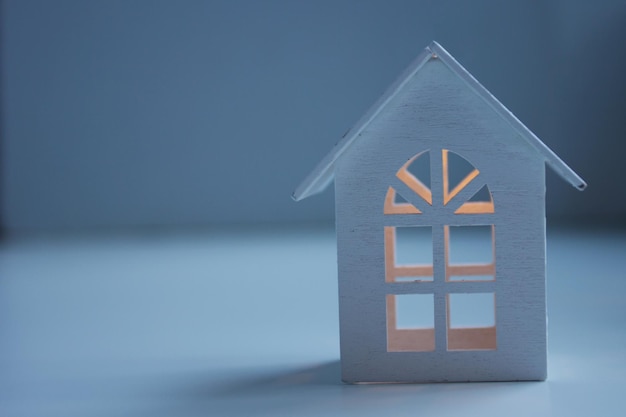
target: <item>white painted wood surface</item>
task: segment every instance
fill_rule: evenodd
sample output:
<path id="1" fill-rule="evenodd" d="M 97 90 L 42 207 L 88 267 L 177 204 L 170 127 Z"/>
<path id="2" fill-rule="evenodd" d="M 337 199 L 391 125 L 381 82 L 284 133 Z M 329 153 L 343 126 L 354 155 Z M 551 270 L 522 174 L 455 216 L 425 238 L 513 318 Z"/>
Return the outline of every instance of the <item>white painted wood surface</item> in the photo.
<path id="1" fill-rule="evenodd" d="M 335 163 L 360 135 L 361 133 L 387 105 L 421 69 L 423 65 L 435 57 L 442 62 L 461 79 L 496 112 L 533 147 L 556 172 L 573 186 L 581 190 L 585 189 L 587 184 L 529 129 L 485 88 L 446 51 L 441 45 L 433 41 L 409 66 L 346 134 L 342 138 L 336 145 L 298 186 L 291 196 L 297 201 L 323 191 L 333 180 Z"/>
<path id="2" fill-rule="evenodd" d="M 296 200 L 320 191 L 335 177 L 335 186 L 342 376 L 345 382 L 404 382 L 541 380 L 546 378 L 545 173 L 546 163 L 573 186 L 584 190 L 585 182 L 566 165 L 437 44 L 433 43 L 420 55 L 403 75 L 293 193 Z M 448 275 L 446 229 L 456 225 L 492 225 L 494 232 L 495 280 L 486 282 L 449 282 Z M 433 282 L 386 282 L 385 229 L 394 226 L 432 226 Z M 465 293 L 495 293 L 495 349 L 456 350 L 450 337 L 448 295 Z M 393 294 L 432 294 L 434 298 L 434 350 L 428 341 L 429 351 L 395 351 L 388 339 L 388 327 L 395 323 Z M 418 196 L 396 172 L 413 157 L 427 151 L 430 155 L 430 197 Z M 454 198 L 447 197 L 444 149 L 462 156 L 478 170 Z M 456 209 L 485 184 L 489 186 L 495 211 L 476 214 L 455 214 Z M 390 185 L 421 213 L 384 214 L 385 201 Z"/>

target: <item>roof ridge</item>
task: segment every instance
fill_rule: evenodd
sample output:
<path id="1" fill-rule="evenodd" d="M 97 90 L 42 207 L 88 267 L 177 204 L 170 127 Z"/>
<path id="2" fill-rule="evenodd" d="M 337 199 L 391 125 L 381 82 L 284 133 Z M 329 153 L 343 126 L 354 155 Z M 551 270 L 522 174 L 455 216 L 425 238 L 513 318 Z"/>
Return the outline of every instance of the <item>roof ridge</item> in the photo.
<path id="1" fill-rule="evenodd" d="M 334 166 L 336 161 L 351 145 L 360 134 L 426 63 L 432 59 L 438 59 L 442 62 L 456 75 L 460 78 L 525 140 L 542 156 L 548 165 L 573 186 L 583 191 L 587 184 L 546 145 L 494 96 L 481 84 L 436 41 L 432 41 L 411 63 L 357 122 L 351 129 L 347 131 L 328 154 L 322 159 L 293 192 L 292 198 L 297 201 L 323 191 L 330 183 L 334 176 Z"/>

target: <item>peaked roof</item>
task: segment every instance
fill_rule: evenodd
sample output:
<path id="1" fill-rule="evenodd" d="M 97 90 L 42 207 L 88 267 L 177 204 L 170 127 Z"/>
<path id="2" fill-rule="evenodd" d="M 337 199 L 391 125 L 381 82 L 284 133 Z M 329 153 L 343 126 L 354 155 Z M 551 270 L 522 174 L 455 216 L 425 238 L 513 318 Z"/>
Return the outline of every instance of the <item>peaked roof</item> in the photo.
<path id="1" fill-rule="evenodd" d="M 318 193 L 324 190 L 334 178 L 334 169 L 336 160 L 348 149 L 361 133 L 409 82 L 418 71 L 431 59 L 438 59 L 442 62 L 456 75 L 460 78 L 524 139 L 530 144 L 554 171 L 573 186 L 580 190 L 584 190 L 587 184 L 530 130 L 486 89 L 441 46 L 433 41 L 409 66 L 374 104 L 319 163 L 293 192 L 292 198 L 297 201 Z"/>

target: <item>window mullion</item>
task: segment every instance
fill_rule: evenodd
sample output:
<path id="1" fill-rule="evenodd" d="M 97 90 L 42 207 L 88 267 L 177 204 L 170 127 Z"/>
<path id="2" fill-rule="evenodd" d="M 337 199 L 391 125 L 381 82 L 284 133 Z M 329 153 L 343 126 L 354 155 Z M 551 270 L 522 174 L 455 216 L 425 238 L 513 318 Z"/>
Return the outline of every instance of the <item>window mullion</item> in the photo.
<path id="1" fill-rule="evenodd" d="M 433 273 L 434 295 L 435 323 L 435 347 L 437 351 L 445 351 L 447 342 L 446 306 L 445 281 L 445 243 L 444 226 L 440 224 L 432 226 L 433 246 Z"/>
<path id="2" fill-rule="evenodd" d="M 441 218 L 432 222 L 433 250 L 433 270 L 434 296 L 435 322 L 435 349 L 438 351 L 446 351 L 447 346 L 446 304 L 445 285 L 445 262 L 444 219 L 446 215 L 443 209 L 443 181 L 447 174 L 443 169 L 442 149 L 431 149 L 430 156 L 430 172 L 432 199 L 432 205 L 434 213 L 441 213 Z"/>

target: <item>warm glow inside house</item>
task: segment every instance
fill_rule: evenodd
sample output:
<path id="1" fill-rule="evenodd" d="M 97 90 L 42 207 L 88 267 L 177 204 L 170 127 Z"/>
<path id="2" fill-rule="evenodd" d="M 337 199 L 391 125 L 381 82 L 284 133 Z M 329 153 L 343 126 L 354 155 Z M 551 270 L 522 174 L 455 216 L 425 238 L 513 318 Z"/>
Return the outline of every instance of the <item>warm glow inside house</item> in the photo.
<path id="1" fill-rule="evenodd" d="M 433 41 L 297 188 L 293 196 L 297 201 L 324 190 L 334 178 L 335 186 L 342 380 L 349 382 L 501 381 L 545 379 L 547 363 L 546 328 L 545 164 L 576 188 L 585 189 L 586 183 L 483 87 L 439 45 Z"/>

